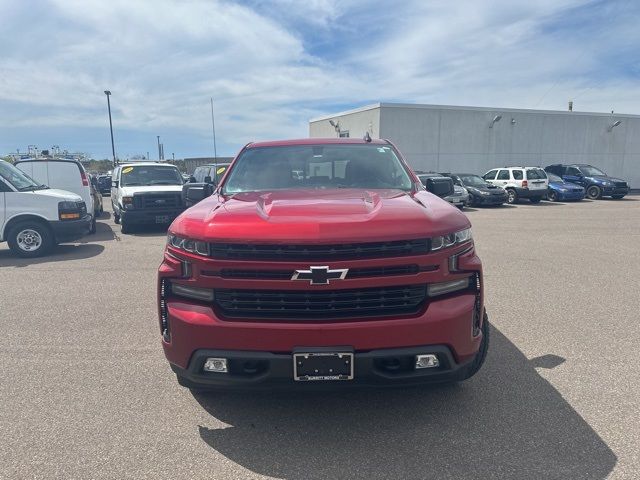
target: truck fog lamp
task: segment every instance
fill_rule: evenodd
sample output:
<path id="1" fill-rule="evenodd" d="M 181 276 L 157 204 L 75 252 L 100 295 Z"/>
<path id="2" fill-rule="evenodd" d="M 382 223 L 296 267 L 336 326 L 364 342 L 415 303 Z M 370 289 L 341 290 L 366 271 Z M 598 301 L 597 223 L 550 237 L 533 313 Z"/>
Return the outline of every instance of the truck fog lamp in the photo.
<path id="1" fill-rule="evenodd" d="M 423 355 L 416 355 L 415 360 L 415 368 L 418 369 L 435 368 L 439 366 L 439 360 L 436 354 L 425 354 Z"/>
<path id="2" fill-rule="evenodd" d="M 222 373 L 228 373 L 227 360 L 226 358 L 220 358 L 210 357 L 206 359 L 202 370 L 209 372 Z"/>

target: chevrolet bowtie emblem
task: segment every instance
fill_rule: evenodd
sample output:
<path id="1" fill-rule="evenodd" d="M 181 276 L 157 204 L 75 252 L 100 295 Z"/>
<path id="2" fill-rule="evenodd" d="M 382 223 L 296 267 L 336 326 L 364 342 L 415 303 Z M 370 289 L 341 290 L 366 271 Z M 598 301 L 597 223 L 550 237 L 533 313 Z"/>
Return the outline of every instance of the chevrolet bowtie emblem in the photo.
<path id="1" fill-rule="evenodd" d="M 348 269 L 331 269 L 327 266 L 312 266 L 307 270 L 296 270 L 291 279 L 294 280 L 307 280 L 312 285 L 326 285 L 332 280 L 344 280 L 348 272 Z"/>

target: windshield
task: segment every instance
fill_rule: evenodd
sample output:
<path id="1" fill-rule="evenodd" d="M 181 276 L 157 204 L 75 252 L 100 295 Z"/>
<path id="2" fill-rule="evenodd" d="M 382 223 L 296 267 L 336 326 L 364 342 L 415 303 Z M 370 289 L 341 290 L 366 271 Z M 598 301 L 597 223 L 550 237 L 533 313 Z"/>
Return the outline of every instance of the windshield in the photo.
<path id="1" fill-rule="evenodd" d="M 487 182 L 479 176 L 475 175 L 461 175 L 460 178 L 465 186 L 479 187 L 483 187 L 487 185 Z"/>
<path id="2" fill-rule="evenodd" d="M 181 175 L 178 169 L 173 167 L 159 166 L 130 166 L 122 168 L 121 177 L 121 186 L 140 186 L 163 185 L 181 185 L 184 183 Z"/>
<path id="3" fill-rule="evenodd" d="M 290 189 L 321 189 L 344 188 L 397 189 L 408 191 L 412 189 L 412 180 L 392 148 L 386 145 L 335 144 L 337 145 L 300 145 L 250 148 L 245 150 L 237 159 L 223 186 L 224 193 L 233 193 Z"/>
<path id="4" fill-rule="evenodd" d="M 606 176 L 606 173 L 605 173 L 598 169 L 592 166 L 580 166 L 579 168 L 583 175 L 588 176 Z"/>
<path id="5" fill-rule="evenodd" d="M 563 179 L 560 177 L 552 173 L 547 173 L 548 178 L 550 182 L 561 183 L 565 183 Z"/>
<path id="6" fill-rule="evenodd" d="M 42 186 L 16 167 L 4 161 L 0 161 L 0 176 L 7 182 L 13 186 L 16 190 L 21 191 L 33 190 L 40 189 Z"/>

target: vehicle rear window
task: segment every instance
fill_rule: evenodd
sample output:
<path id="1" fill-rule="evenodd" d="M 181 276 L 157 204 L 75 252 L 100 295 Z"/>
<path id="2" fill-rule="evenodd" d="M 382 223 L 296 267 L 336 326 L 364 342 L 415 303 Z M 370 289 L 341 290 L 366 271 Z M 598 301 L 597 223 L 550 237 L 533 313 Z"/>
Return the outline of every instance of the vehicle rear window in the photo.
<path id="1" fill-rule="evenodd" d="M 523 172 L 520 170 L 514 170 L 512 171 L 513 179 L 516 180 L 522 180 L 523 178 Z"/>
<path id="2" fill-rule="evenodd" d="M 530 169 L 528 170 L 527 171 L 527 179 L 532 180 L 542 179 L 546 179 L 547 177 L 545 172 L 541 169 Z"/>

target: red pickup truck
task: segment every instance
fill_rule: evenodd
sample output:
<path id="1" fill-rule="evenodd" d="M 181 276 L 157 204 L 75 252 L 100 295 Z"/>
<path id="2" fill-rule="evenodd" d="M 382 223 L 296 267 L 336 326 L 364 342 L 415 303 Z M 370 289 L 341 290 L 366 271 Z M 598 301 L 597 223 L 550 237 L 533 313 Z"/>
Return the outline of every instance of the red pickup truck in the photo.
<path id="1" fill-rule="evenodd" d="M 308 139 L 248 144 L 241 150 L 213 194 L 182 213 L 170 226 L 167 245 L 158 276 L 159 327 L 165 354 L 181 385 L 194 389 L 245 387 L 291 387 L 300 389 L 321 385 L 332 387 L 402 385 L 466 380 L 481 368 L 488 350 L 489 326 L 484 308 L 482 266 L 476 253 L 467 216 L 426 190 L 390 141 L 367 139 Z"/>

